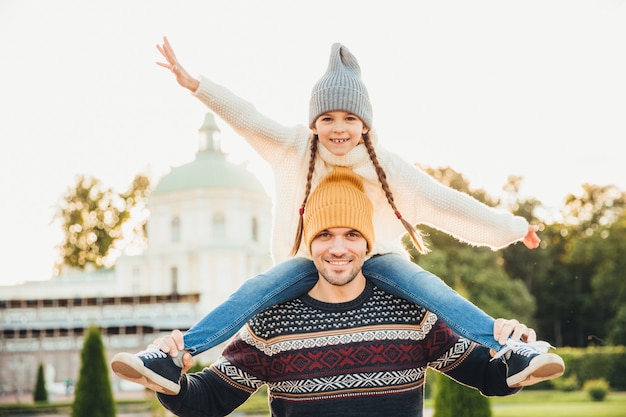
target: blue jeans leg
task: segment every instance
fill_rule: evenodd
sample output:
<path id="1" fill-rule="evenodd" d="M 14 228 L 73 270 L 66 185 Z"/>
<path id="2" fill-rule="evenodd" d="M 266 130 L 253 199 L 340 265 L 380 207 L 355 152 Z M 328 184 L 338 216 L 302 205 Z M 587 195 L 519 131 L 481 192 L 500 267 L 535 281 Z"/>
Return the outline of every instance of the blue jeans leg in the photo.
<path id="1" fill-rule="evenodd" d="M 264 273 L 249 279 L 223 303 L 209 313 L 184 334 L 185 349 L 193 355 L 199 354 L 229 339 L 255 314 L 275 304 L 293 299 L 308 292 L 316 284 L 318 277 L 318 273 L 312 261 L 304 258 L 293 258 L 278 264 Z"/>
<path id="2" fill-rule="evenodd" d="M 420 305 L 435 314 L 444 322 L 457 333 L 462 336 L 497 351 L 502 347 L 493 337 L 493 325 L 495 320 L 456 292 L 446 284 L 441 279 L 405 258 L 396 254 L 386 254 L 372 257 L 365 262 L 363 269 L 364 274 L 371 279 L 382 289 Z"/>

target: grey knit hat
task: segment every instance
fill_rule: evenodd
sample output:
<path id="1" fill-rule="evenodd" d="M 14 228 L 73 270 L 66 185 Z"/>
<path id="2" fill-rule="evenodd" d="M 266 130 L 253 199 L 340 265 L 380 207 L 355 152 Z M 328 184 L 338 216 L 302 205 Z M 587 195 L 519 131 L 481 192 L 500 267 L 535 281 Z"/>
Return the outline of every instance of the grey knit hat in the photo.
<path id="1" fill-rule="evenodd" d="M 323 113 L 339 110 L 347 111 L 359 117 L 368 128 L 372 127 L 373 114 L 367 90 L 361 79 L 358 61 L 345 46 L 337 43 L 332 45 L 328 68 L 326 72 L 318 82 L 313 86 L 310 102 L 309 127 L 313 127 L 316 119 Z"/>

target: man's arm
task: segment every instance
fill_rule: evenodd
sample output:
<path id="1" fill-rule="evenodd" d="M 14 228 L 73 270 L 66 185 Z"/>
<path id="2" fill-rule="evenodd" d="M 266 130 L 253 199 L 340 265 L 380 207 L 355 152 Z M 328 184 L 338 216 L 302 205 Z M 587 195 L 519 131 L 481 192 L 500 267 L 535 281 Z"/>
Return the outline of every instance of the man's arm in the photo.
<path id="1" fill-rule="evenodd" d="M 505 396 L 514 394 L 520 391 L 522 388 L 510 388 L 506 381 L 507 377 L 506 366 L 502 360 L 491 360 L 489 349 L 471 342 L 472 346 L 470 346 L 471 352 L 465 357 L 460 359 L 460 363 L 443 371 L 446 375 L 463 384 L 478 389 L 484 396 Z"/>
<path id="2" fill-rule="evenodd" d="M 507 383 L 507 371 L 506 364 L 501 360 L 492 360 L 493 352 L 486 348 L 452 333 L 453 337 L 456 341 L 455 345 L 437 359 L 431 362 L 431 367 L 447 375 L 458 382 L 478 389 L 484 396 L 499 396 L 512 395 L 521 389 L 511 389 Z M 526 342 L 536 342 L 536 334 L 534 330 L 515 320 L 508 320 L 500 318 L 494 321 L 494 338 L 502 343 L 510 338 L 514 340 L 522 340 Z"/>
<path id="3" fill-rule="evenodd" d="M 182 368 L 179 382 L 181 389 L 177 395 L 167 395 L 158 393 L 157 397 L 163 406 L 179 417 L 193 417 L 224 416 L 228 415 L 240 405 L 247 400 L 254 390 L 249 388 L 238 388 L 228 383 L 209 367 L 200 372 L 192 374 L 184 373 L 191 368 L 194 362 L 192 355 L 182 350 L 184 346 L 183 335 L 179 330 L 175 330 L 169 335 L 155 340 L 148 348 L 157 348 L 175 358 L 182 354 Z"/>
<path id="4" fill-rule="evenodd" d="M 177 416 L 182 417 L 218 417 L 227 416 L 248 399 L 252 392 L 238 389 L 228 384 L 217 376 L 210 368 L 205 368 L 202 372 L 182 375 L 179 381 L 181 389 L 178 395 L 172 396 L 158 393 L 157 397 L 163 406 Z"/>

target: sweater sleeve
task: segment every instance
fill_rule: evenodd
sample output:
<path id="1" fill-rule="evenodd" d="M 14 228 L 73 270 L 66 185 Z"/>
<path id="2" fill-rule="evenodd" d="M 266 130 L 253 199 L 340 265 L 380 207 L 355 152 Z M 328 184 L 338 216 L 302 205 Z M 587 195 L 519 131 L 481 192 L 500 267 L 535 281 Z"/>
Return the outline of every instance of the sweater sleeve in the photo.
<path id="1" fill-rule="evenodd" d="M 443 370 L 443 373 L 460 383 L 478 389 L 484 396 L 505 396 L 514 394 L 520 391 L 522 388 L 509 388 L 506 382 L 506 365 L 500 360 L 491 361 L 491 357 L 488 348 L 478 345 L 472 342 L 472 349 L 470 353 L 459 361 L 456 365 Z"/>
<path id="2" fill-rule="evenodd" d="M 181 389 L 178 395 L 173 396 L 157 393 L 158 399 L 163 406 L 177 416 L 182 417 L 215 417 L 228 415 L 247 400 L 253 391 L 241 389 L 227 383 L 216 375 L 210 368 L 206 368 L 202 371 L 197 373 L 183 375 L 179 381 Z"/>
<path id="3" fill-rule="evenodd" d="M 285 126 L 260 113 L 254 105 L 238 96 L 228 89 L 204 77 L 200 77 L 200 84 L 198 88 L 193 94 L 219 117 L 227 123 L 254 148 L 261 157 L 271 165 L 275 164 L 283 160 L 288 153 L 293 152 L 302 153 L 301 149 L 308 147 L 307 140 L 309 133 L 308 128 L 302 125 L 291 126 Z"/>
<path id="4" fill-rule="evenodd" d="M 158 394 L 159 400 L 163 406 L 179 417 L 199 417 L 224 416 L 228 415 L 248 399 L 265 381 L 260 378 L 265 375 L 265 368 L 254 368 L 257 372 L 255 377 L 245 365 L 245 359 L 250 353 L 254 354 L 257 350 L 243 340 L 240 331 L 225 347 L 220 358 L 209 367 L 200 372 L 183 375 L 179 381 L 181 388 L 179 394 L 174 396 Z"/>
<path id="5" fill-rule="evenodd" d="M 382 149 L 378 151 L 381 162 L 387 171 L 387 176 L 399 210 L 407 220 L 413 224 L 424 224 L 435 228 L 450 235 L 463 242 L 477 246 L 486 246 L 495 251 L 523 239 L 528 232 L 528 220 L 505 211 L 490 207 L 467 194 L 443 185 L 422 170 L 390 152 Z"/>
<path id="6" fill-rule="evenodd" d="M 504 396 L 513 394 L 521 390 L 509 388 L 506 382 L 506 365 L 500 360 L 491 360 L 489 349 L 460 336 L 444 323 L 439 318 L 433 326 L 433 333 L 438 336 L 428 341 L 432 355 L 428 362 L 429 367 L 448 376 L 460 383 L 478 389 L 484 396 Z"/>

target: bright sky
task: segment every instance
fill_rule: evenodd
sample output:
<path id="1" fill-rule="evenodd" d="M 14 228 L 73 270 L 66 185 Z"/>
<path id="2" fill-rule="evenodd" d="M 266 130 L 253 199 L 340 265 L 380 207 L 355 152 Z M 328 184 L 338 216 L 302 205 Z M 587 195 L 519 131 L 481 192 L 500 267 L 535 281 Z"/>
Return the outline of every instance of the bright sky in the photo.
<path id="1" fill-rule="evenodd" d="M 556 208 L 568 193 L 580 194 L 580 184 L 616 185 L 626 191 L 626 174 L 623 167 L 626 132 L 626 12 L 625 0 L 425 1 L 322 0 L 305 2 L 289 0 L 97 1 L 0 0 L 0 231 L 1 284 L 50 278 L 55 248 L 62 238 L 58 224 L 52 223 L 55 207 L 78 174 L 93 175 L 122 192 L 138 172 L 152 175 L 154 182 L 172 167 L 191 161 L 197 148 L 197 133 L 207 108 L 176 84 L 171 74 L 154 63 L 161 58 L 155 46 L 167 34 L 184 66 L 194 75 L 203 74 L 233 90 L 273 118 L 287 124 L 307 122 L 309 90 L 325 70 L 332 42 L 343 42 L 358 57 L 373 102 L 375 123 L 383 144 L 410 160 L 429 166 L 450 166 L 465 175 L 474 187 L 482 187 L 497 197 L 509 174 L 524 177 L 522 192 Z M 263 178 L 270 171 L 219 119 L 225 150 Z"/>

